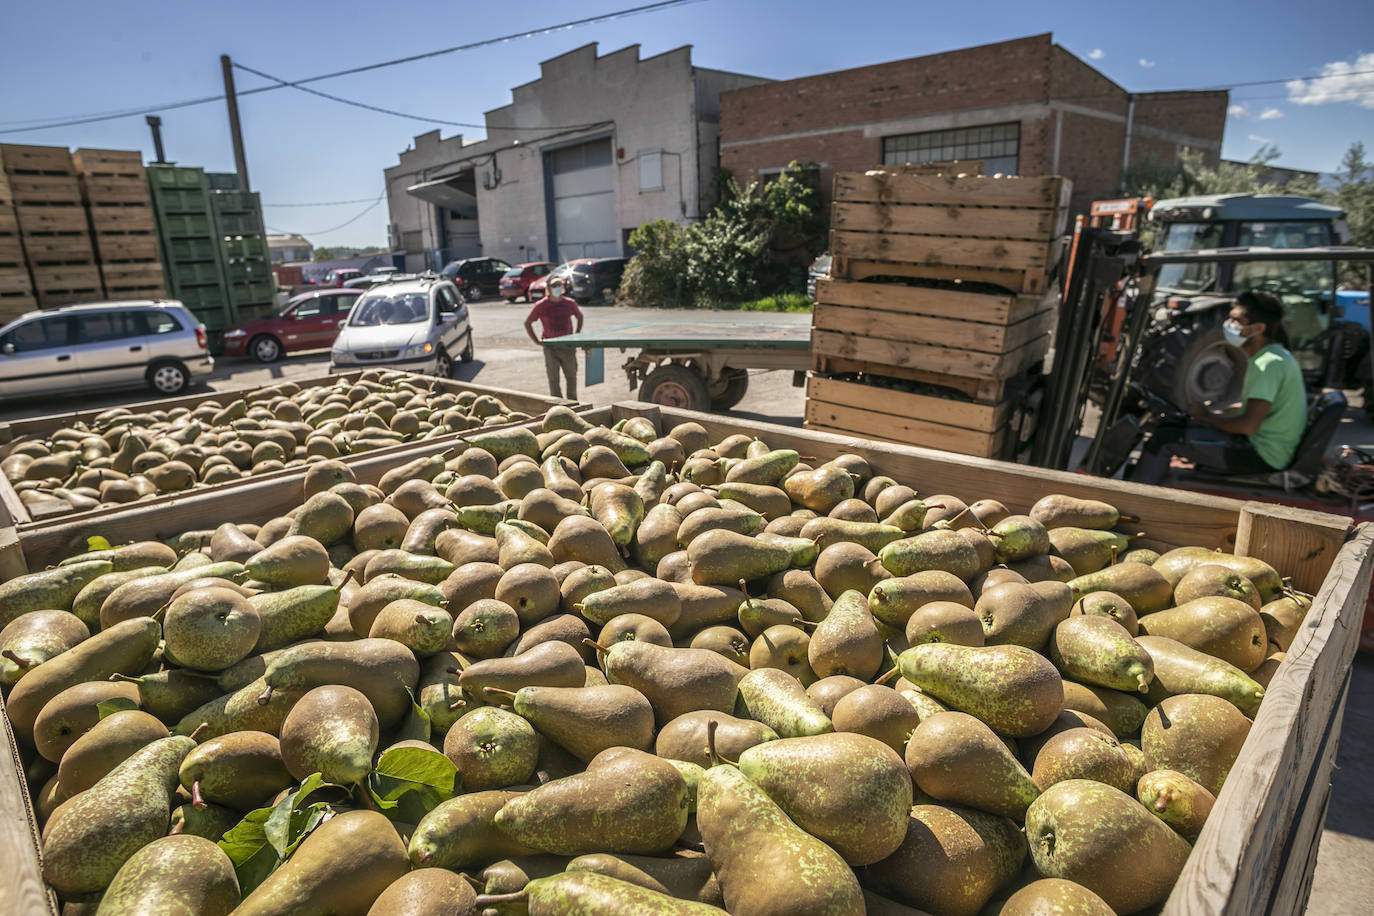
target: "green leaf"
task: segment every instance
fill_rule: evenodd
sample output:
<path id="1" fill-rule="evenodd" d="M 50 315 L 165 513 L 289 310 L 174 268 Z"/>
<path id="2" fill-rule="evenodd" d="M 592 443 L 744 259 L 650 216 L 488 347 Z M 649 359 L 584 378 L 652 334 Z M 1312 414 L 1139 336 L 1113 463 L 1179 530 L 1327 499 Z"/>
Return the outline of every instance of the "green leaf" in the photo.
<path id="1" fill-rule="evenodd" d="M 323 807 L 323 803 L 302 808 L 309 796 L 320 789 L 332 785 L 325 781 L 320 773 L 315 773 L 306 778 L 297 790 L 284 798 L 272 809 L 271 814 L 264 825 L 264 835 L 282 860 L 286 859 L 309 830 L 319 823 L 310 824 L 312 812 Z"/>
<path id="2" fill-rule="evenodd" d="M 429 715 L 415 701 L 414 693 L 407 689 L 411 702 L 411 710 L 402 723 L 395 740 L 397 743 L 407 740 L 418 740 L 428 742 L 431 736 L 431 721 Z"/>
<path id="3" fill-rule="evenodd" d="M 93 536 L 87 538 L 87 546 L 88 552 L 111 549 L 111 544 L 107 539 L 101 536 Z"/>
<path id="4" fill-rule="evenodd" d="M 130 697 L 112 697 L 97 704 L 98 719 L 103 719 L 119 711 L 138 709 L 138 703 Z"/>
<path id="5" fill-rule="evenodd" d="M 237 825 L 229 830 L 217 844 L 230 859 L 234 866 L 241 893 L 245 897 L 271 874 L 281 861 L 276 851 L 267 840 L 264 827 L 274 808 L 260 808 L 251 812 Z"/>
<path id="6" fill-rule="evenodd" d="M 445 755 L 435 750 L 407 747 L 390 749 L 381 755 L 376 768 L 369 778 L 367 788 L 378 808 L 392 818 L 414 824 L 441 802 L 453 796 L 458 780 L 457 768 Z"/>

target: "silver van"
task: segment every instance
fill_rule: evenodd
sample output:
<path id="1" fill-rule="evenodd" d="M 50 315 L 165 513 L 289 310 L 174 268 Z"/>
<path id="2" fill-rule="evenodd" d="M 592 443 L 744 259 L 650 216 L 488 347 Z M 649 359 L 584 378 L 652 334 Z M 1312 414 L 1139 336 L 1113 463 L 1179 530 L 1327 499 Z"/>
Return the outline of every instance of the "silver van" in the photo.
<path id="1" fill-rule="evenodd" d="M 331 371 L 346 371 L 362 367 L 387 366 L 450 377 L 455 360 L 465 362 L 473 358 L 473 340 L 467 305 L 453 283 L 441 277 L 430 276 L 386 281 L 372 287 L 358 299 L 333 343 L 330 364 Z"/>
<path id="2" fill-rule="evenodd" d="M 178 395 L 195 379 L 207 376 L 214 370 L 205 329 L 182 303 L 170 300 L 138 300 L 122 302 L 76 305 L 26 313 L 0 329 L 0 400 L 100 389 L 135 387 L 146 384 L 160 396 Z"/>

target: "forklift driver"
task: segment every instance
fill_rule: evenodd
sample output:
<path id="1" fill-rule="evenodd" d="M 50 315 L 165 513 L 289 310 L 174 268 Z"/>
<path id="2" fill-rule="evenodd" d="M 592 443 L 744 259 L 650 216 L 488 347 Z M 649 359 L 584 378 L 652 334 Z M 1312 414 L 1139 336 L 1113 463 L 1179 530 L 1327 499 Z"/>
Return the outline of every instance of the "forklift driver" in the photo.
<path id="1" fill-rule="evenodd" d="M 1144 483 L 1157 483 L 1164 478 L 1174 454 L 1189 461 L 1199 470 L 1226 475 L 1262 475 L 1285 469 L 1292 461 L 1305 430 L 1307 409 L 1305 388 L 1299 364 L 1285 346 L 1288 340 L 1283 328 L 1283 306 L 1278 298 L 1268 293 L 1249 290 L 1238 297 L 1222 329 L 1228 343 L 1241 349 L 1249 357 L 1241 395 L 1242 407 L 1239 413 L 1214 411 L 1200 402 L 1188 405 L 1188 415 L 1194 422 L 1173 426 L 1161 426 L 1145 445 L 1132 479 Z"/>

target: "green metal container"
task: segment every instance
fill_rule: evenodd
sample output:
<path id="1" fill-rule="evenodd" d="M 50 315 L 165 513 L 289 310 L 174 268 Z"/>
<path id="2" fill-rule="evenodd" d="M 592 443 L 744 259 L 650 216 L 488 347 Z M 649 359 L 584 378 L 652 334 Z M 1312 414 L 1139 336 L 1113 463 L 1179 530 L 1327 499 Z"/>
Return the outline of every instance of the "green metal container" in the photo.
<path id="1" fill-rule="evenodd" d="M 254 259 L 268 261 L 270 254 L 265 236 L 255 235 L 245 235 L 243 236 L 228 236 L 221 239 L 220 248 L 222 255 L 227 261 L 241 259 Z"/>
<path id="2" fill-rule="evenodd" d="M 238 191 L 240 186 L 237 173 L 227 173 L 205 172 L 208 188 L 212 191 Z"/>

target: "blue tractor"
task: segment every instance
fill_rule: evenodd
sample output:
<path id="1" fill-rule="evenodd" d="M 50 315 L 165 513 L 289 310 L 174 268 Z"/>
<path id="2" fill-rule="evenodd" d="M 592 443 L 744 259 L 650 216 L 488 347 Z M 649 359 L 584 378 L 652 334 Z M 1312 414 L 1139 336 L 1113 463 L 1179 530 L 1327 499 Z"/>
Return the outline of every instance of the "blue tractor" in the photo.
<path id="1" fill-rule="evenodd" d="M 1366 388 L 1370 382 L 1370 312 L 1367 292 L 1338 291 L 1338 265 L 1330 260 L 1260 261 L 1202 262 L 1163 265 L 1155 282 L 1153 319 L 1143 339 L 1133 374 L 1137 382 L 1182 406 L 1199 401 L 1224 402 L 1238 398 L 1246 359 L 1241 351 L 1226 344 L 1220 328 L 1236 296 L 1254 288 L 1278 295 L 1286 307 L 1285 328 L 1310 390 Z M 1160 200 L 1149 212 L 1157 227 L 1152 249 L 1173 252 L 1245 248 L 1268 249 L 1325 248 L 1349 242 L 1343 210 L 1308 198 L 1279 195 L 1230 194 Z"/>

